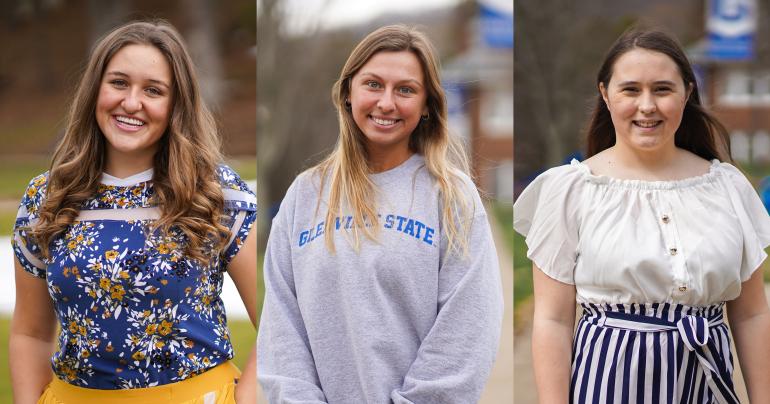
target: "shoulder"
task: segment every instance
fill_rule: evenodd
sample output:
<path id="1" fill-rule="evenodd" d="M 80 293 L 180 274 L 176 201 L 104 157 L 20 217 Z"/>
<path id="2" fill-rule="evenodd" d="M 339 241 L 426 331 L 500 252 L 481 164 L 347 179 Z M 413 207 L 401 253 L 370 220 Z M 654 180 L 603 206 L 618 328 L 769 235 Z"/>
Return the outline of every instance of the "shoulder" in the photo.
<path id="1" fill-rule="evenodd" d="M 539 174 L 529 183 L 524 192 L 529 190 L 532 191 L 566 192 L 580 186 L 586 178 L 591 176 L 591 170 L 587 164 L 572 160 L 570 164 L 558 166 L 547 169 Z"/>
<path id="2" fill-rule="evenodd" d="M 42 205 L 45 199 L 48 181 L 49 172 L 47 171 L 31 179 L 23 194 L 21 201 L 21 207 L 25 209 L 29 216 L 37 216 L 38 210 Z"/>
<path id="3" fill-rule="evenodd" d="M 256 198 L 255 189 L 253 189 L 230 167 L 224 164 L 218 164 L 216 171 L 218 180 L 223 192 L 223 196 L 225 200 L 225 208 L 239 210 L 256 210 Z"/>

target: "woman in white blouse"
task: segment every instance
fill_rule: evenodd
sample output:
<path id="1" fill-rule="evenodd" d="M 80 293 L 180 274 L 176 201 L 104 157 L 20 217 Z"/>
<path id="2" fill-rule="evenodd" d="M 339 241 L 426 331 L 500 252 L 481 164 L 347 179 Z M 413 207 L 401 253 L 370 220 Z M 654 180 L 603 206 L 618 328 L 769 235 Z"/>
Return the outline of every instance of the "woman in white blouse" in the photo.
<path id="1" fill-rule="evenodd" d="M 770 403 L 770 317 L 760 267 L 767 255 L 764 250 L 770 243 L 770 218 L 749 181 L 730 162 L 729 139 L 725 128 L 702 108 L 694 73 L 679 44 L 661 32 L 631 30 L 619 38 L 609 51 L 596 79 L 599 93 L 587 134 L 588 160 L 546 170 L 526 188 L 514 205 L 514 229 L 526 236 L 529 258 L 533 261 L 535 305 L 533 347 L 536 382 L 541 403 L 738 403 L 732 378 L 734 363 L 730 353 L 730 332 L 722 315 L 725 304 L 751 403 Z M 575 302 L 581 305 L 584 313 L 575 330 Z"/>

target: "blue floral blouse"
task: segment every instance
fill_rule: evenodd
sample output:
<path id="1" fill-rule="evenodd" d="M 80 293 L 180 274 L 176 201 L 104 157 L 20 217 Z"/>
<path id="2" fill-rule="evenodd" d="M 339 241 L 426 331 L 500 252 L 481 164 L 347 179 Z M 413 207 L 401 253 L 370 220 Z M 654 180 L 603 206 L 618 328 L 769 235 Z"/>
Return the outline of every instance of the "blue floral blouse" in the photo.
<path id="1" fill-rule="evenodd" d="M 231 229 L 232 235 L 223 253 L 205 266 L 183 254 L 184 234 L 173 229 L 166 236 L 156 232 L 148 235 L 147 225 L 161 216 L 159 208 L 151 203 L 153 194 L 152 169 L 122 180 L 104 173 L 96 195 L 84 203 L 77 219 L 62 236 L 51 242 L 51 259 L 43 259 L 39 246 L 34 244 L 25 228 L 36 223 L 45 195 L 48 172 L 36 177 L 31 181 L 21 202 L 14 229 L 13 250 L 22 267 L 34 276 L 45 279 L 61 327 L 57 350 L 51 360 L 54 374 L 64 381 L 82 387 L 101 389 L 124 389 L 150 387 L 180 381 L 209 369 L 232 358 L 233 351 L 228 332 L 224 306 L 220 297 L 224 272 L 246 238 L 256 218 L 256 196 L 231 168 L 221 165 L 218 174 L 225 200 L 226 225 Z"/>

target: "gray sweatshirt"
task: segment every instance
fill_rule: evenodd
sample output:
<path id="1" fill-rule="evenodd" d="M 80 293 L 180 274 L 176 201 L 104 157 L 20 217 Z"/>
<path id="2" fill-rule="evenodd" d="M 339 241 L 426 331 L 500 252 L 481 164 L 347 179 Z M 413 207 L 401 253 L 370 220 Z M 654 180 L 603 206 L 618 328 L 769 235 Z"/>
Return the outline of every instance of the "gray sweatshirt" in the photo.
<path id="1" fill-rule="evenodd" d="M 317 174 L 305 173 L 299 176 L 290 187 L 272 224 L 264 264 L 266 293 L 258 337 L 258 378 L 270 404 L 304 403 L 355 404 L 416 403 L 468 404 L 477 402 L 492 367 L 498 346 L 502 319 L 503 303 L 497 256 L 486 215 L 475 187 L 467 177 L 463 185 L 474 213 L 469 236 L 469 253 L 449 252 L 442 231 L 440 195 L 435 181 L 424 166 L 423 156 L 415 154 L 400 166 L 371 176 L 380 191 L 377 204 L 379 213 L 377 242 L 362 237 L 359 253 L 352 248 L 351 217 L 341 216 L 330 225 L 325 223 L 326 205 L 323 201 L 316 213 L 320 181 Z M 324 234 L 333 230 L 336 254 L 330 253 L 325 245 Z"/>

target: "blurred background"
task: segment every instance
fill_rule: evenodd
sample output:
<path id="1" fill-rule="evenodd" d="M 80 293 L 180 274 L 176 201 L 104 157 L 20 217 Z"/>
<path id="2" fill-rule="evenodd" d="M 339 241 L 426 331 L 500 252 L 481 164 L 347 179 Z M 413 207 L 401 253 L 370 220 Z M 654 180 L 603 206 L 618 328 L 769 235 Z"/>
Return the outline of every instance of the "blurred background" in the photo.
<path id="1" fill-rule="evenodd" d="M 509 0 L 393 0 L 386 2 L 371 0 L 347 1 L 257 0 L 257 88 L 258 174 L 260 210 L 260 247 L 264 249 L 271 222 L 287 189 L 297 174 L 311 167 L 332 150 L 338 135 L 337 117 L 331 98 L 331 89 L 353 47 L 367 34 L 380 26 L 397 23 L 418 26 L 429 36 L 438 50 L 442 66 L 442 84 L 448 95 L 450 130 L 465 141 L 469 151 L 477 184 L 487 197 L 489 218 L 494 230 L 507 300 L 507 316 L 497 364 L 481 403 L 512 403 L 512 272 L 511 268 L 513 177 L 513 3 Z"/>
<path id="2" fill-rule="evenodd" d="M 223 137 L 227 161 L 252 187 L 256 187 L 256 3 L 248 0 L 169 0 L 160 2 L 145 0 L 2 0 L 0 18 L 0 136 L 3 146 L 0 150 L 0 402 L 11 402 L 10 379 L 7 362 L 8 330 L 14 301 L 13 256 L 10 247 L 10 236 L 20 199 L 30 178 L 47 170 L 52 152 L 61 135 L 69 104 L 94 41 L 107 31 L 126 21 L 145 18 L 164 18 L 176 26 L 185 39 L 199 73 L 206 100 L 215 112 Z M 243 363 L 253 345 L 256 333 L 249 321 L 244 307 L 229 278 L 225 277 L 227 283 L 223 295 L 227 308 L 238 365 Z"/>
<path id="3" fill-rule="evenodd" d="M 584 132 L 597 91 L 595 78 L 605 53 L 623 31 L 634 24 L 662 29 L 674 35 L 682 44 L 696 71 L 702 101 L 729 130 L 732 144 L 732 157 L 748 176 L 764 199 L 766 206 L 770 206 L 770 16 L 770 0 L 628 0 L 624 1 L 600 0 L 577 2 L 566 0 L 516 0 L 515 36 L 516 40 L 514 71 L 517 91 L 513 101 L 516 120 L 514 187 L 516 196 L 544 169 L 568 163 L 571 158 L 583 159 Z M 516 233 L 514 242 L 515 302 L 515 387 L 518 403 L 536 403 L 531 366 L 530 339 L 532 311 L 532 266 L 526 255 L 526 246 L 522 237 Z M 766 281 L 770 280 L 769 265 L 765 262 Z"/>

